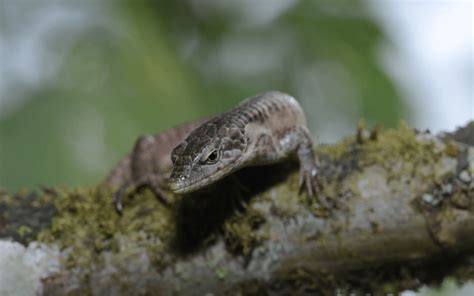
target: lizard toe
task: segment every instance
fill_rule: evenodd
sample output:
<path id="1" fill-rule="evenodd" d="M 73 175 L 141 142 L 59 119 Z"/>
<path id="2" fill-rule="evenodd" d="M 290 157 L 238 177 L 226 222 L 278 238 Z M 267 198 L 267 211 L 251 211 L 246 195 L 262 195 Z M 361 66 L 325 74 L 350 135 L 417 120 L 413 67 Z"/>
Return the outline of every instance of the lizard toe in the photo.
<path id="1" fill-rule="evenodd" d="M 119 189 L 113 193 L 113 204 L 117 213 L 120 215 L 123 213 L 123 198 L 127 191 L 133 183 L 129 181 L 121 185 Z"/>
<path id="2" fill-rule="evenodd" d="M 317 169 L 313 167 L 313 168 L 308 169 L 302 168 L 300 172 L 300 176 L 299 187 L 301 192 L 305 187 L 308 196 L 312 197 L 318 194 L 319 192 L 320 186 L 319 177 L 318 179 Z"/>
<path id="3" fill-rule="evenodd" d="M 123 201 L 124 189 L 123 191 L 121 187 L 120 189 L 113 193 L 113 204 L 117 213 L 120 214 L 122 214 L 123 210 Z"/>

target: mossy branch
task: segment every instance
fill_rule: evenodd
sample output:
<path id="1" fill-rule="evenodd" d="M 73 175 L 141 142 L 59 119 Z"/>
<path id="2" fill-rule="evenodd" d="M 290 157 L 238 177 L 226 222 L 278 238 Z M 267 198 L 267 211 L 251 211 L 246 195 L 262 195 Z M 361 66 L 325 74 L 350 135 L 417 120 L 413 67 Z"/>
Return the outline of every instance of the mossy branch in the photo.
<path id="1" fill-rule="evenodd" d="M 170 209 L 158 203 L 149 192 L 129 194 L 122 217 L 116 214 L 111 202 L 111 190 L 100 186 L 73 190 L 54 188 L 31 194 L 0 194 L 0 237 L 13 239 L 24 244 L 36 242 L 60 248 L 61 270 L 53 274 L 44 274 L 43 292 L 49 295 L 78 294 L 76 293 L 119 295 L 140 294 L 179 295 L 204 295 L 209 292 L 220 294 L 258 295 L 268 293 L 294 294 L 312 292 L 331 294 L 335 291 L 386 293 L 437 283 L 448 275 L 461 280 L 474 279 L 474 150 L 472 139 L 474 122 L 463 130 L 442 136 L 414 132 L 402 124 L 399 129 L 374 132 L 369 137 L 363 129 L 354 137 L 318 149 L 324 187 L 319 196 L 325 207 L 317 200 L 298 194 L 296 166 L 291 161 L 277 166 L 246 169 L 202 193 L 175 199 Z"/>

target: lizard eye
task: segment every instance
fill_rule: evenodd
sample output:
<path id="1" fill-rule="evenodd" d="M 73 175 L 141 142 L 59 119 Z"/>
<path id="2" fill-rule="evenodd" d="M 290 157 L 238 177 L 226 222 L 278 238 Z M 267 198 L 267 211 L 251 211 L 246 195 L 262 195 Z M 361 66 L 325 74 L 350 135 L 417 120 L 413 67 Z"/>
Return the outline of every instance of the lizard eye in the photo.
<path id="1" fill-rule="evenodd" d="M 219 157 L 219 151 L 215 149 L 208 154 L 204 161 L 207 164 L 212 164 L 216 163 Z"/>

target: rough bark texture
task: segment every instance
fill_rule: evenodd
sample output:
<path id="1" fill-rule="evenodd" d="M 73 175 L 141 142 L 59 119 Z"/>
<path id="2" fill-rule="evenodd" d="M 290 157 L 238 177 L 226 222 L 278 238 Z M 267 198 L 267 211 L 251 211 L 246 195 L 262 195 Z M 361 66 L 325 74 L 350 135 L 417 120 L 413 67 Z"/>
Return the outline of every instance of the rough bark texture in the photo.
<path id="1" fill-rule="evenodd" d="M 0 239 L 9 238 L 26 245 L 36 242 L 44 248 L 59 248 L 60 269 L 43 275 L 41 291 L 47 295 L 204 295 L 209 292 L 218 295 L 334 295 L 337 288 L 341 293 L 393 293 L 406 289 L 415 289 L 423 284 L 436 284 L 449 275 L 461 281 L 474 279 L 474 149 L 473 145 L 474 123 L 456 133 L 434 136 L 428 133 L 416 133 L 402 124 L 399 129 L 374 132 L 359 131 L 357 137 L 341 140 L 338 144 L 317 148 L 324 187 L 319 196 L 321 202 L 298 193 L 297 167 L 291 161 L 275 166 L 246 169 L 206 190 L 193 195 L 175 198 L 170 208 L 164 207 L 147 192 L 130 194 L 125 203 L 124 215 L 120 216 L 113 211 L 110 188 L 50 189 L 30 194 L 0 194 Z"/>

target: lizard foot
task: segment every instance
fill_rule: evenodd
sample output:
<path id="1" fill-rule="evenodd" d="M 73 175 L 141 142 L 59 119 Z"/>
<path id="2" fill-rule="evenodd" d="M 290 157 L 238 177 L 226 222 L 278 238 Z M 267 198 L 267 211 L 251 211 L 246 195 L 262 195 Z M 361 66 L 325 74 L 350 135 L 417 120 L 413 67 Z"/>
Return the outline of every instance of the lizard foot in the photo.
<path id="1" fill-rule="evenodd" d="M 131 185 L 130 182 L 127 182 L 121 186 L 120 187 L 113 195 L 113 202 L 115 209 L 117 212 L 117 213 L 121 215 L 123 211 L 123 198 L 127 190 L 130 186 Z"/>
<path id="2" fill-rule="evenodd" d="M 318 194 L 319 190 L 320 184 L 318 176 L 318 172 L 317 167 L 313 166 L 309 168 L 302 167 L 300 170 L 300 177 L 299 184 L 300 190 L 306 189 L 308 196 L 312 197 Z"/>
<path id="3" fill-rule="evenodd" d="M 321 196 L 322 185 L 318 176 L 318 171 L 316 166 L 305 167 L 303 166 L 300 170 L 300 178 L 299 182 L 300 194 L 305 188 L 309 197 L 316 197 L 321 206 L 328 209 L 328 204 L 326 200 L 324 200 Z"/>
<path id="4" fill-rule="evenodd" d="M 150 189 L 159 201 L 165 206 L 169 207 L 169 202 L 166 195 L 160 187 L 153 184 L 148 183 L 144 182 L 140 182 L 139 184 L 132 184 L 131 182 L 127 182 L 120 187 L 113 195 L 113 203 L 118 214 L 122 215 L 123 211 L 123 199 L 126 194 L 127 190 L 133 185 L 133 192 L 142 192 L 146 188 Z"/>

